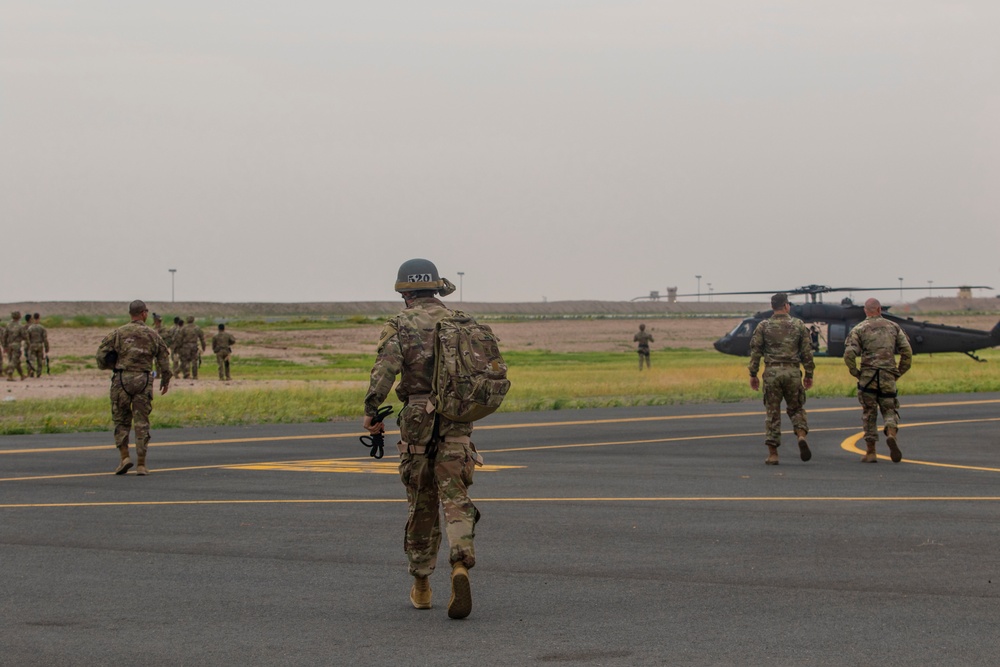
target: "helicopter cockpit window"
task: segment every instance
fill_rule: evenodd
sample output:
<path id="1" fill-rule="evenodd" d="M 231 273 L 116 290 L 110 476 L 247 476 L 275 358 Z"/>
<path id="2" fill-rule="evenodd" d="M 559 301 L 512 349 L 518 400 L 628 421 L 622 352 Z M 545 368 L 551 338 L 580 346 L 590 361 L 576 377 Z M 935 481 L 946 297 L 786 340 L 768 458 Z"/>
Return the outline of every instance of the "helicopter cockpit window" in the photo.
<path id="1" fill-rule="evenodd" d="M 739 337 L 747 337 L 752 336 L 755 326 L 755 322 L 752 320 L 747 320 L 740 323 L 731 333 L 731 335 Z"/>

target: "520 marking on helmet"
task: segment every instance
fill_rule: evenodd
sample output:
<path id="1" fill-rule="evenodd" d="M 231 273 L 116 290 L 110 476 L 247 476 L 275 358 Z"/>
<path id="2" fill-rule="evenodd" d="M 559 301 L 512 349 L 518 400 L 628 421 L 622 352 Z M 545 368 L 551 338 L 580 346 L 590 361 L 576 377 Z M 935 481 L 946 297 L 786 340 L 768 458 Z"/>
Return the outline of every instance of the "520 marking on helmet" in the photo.
<path id="1" fill-rule="evenodd" d="M 431 261 L 421 258 L 409 259 L 401 265 L 398 271 L 395 286 L 396 291 L 402 293 L 427 290 L 436 292 L 442 296 L 447 296 L 455 291 L 455 286 L 448 280 L 440 277 L 437 267 Z"/>

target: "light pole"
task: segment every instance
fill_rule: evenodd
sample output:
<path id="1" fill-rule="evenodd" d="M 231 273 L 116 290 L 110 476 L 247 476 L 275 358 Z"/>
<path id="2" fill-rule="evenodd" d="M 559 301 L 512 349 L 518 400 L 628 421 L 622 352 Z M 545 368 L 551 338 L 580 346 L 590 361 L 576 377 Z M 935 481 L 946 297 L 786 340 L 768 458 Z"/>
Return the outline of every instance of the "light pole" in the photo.
<path id="1" fill-rule="evenodd" d="M 695 276 L 698 282 L 697 295 L 697 299 L 700 303 L 700 281 L 702 277 L 701 275 L 697 275 Z"/>
<path id="2" fill-rule="evenodd" d="M 172 304 L 175 300 L 174 295 L 174 280 L 177 269 L 168 269 L 171 275 L 171 300 Z"/>
<path id="3" fill-rule="evenodd" d="M 457 274 L 459 277 L 460 283 L 459 287 L 460 291 L 460 303 L 464 301 L 463 282 L 464 272 L 458 270 Z"/>
<path id="4" fill-rule="evenodd" d="M 712 294 L 713 290 L 712 283 L 708 282 L 707 285 L 709 293 L 709 299 L 708 299 L 711 303 L 712 299 Z"/>
<path id="5" fill-rule="evenodd" d="M 904 300 L 903 299 L 903 277 L 899 277 L 898 279 L 900 284 L 900 301 Z"/>

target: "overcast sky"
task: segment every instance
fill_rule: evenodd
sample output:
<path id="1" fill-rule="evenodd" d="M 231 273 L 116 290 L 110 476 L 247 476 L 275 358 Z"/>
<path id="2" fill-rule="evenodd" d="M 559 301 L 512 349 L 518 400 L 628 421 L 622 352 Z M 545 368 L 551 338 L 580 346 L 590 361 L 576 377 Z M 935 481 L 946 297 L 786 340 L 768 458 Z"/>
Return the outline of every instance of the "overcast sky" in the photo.
<path id="1" fill-rule="evenodd" d="M 720 291 L 784 289 L 810 283 L 852 286 L 986 284 L 1000 289 L 1000 4 L 993 0 L 849 0 L 837 2 L 722 0 L 440 2 L 193 0 L 5 0 L 0 23 L 0 220 L 0 301 L 170 299 L 173 267 L 177 301 L 343 301 L 392 299 L 396 270 L 409 257 L 428 257 L 462 289 L 466 301 L 625 300 L 676 285 L 681 292 Z"/>

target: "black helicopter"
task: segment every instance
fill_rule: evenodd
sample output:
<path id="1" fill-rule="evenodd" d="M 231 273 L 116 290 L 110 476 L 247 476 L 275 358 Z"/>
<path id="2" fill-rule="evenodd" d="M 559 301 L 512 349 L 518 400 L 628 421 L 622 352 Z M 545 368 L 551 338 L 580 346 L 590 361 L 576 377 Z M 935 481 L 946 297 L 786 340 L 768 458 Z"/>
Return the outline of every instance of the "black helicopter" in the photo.
<path id="1" fill-rule="evenodd" d="M 925 288 L 836 288 L 820 285 L 809 285 L 785 291 L 788 295 L 804 294 L 810 297 L 809 303 L 793 304 L 789 314 L 810 324 L 827 323 L 827 351 L 819 352 L 819 327 L 812 326 L 813 346 L 819 356 L 843 356 L 846 338 L 851 329 L 866 318 L 863 307 L 855 304 L 850 298 L 844 298 L 840 304 L 827 304 L 818 299 L 819 295 L 832 292 L 883 291 Z M 903 318 L 887 313 L 888 307 L 883 305 L 883 317 L 897 323 L 908 337 L 915 354 L 962 352 L 977 361 L 984 361 L 975 355 L 974 351 L 1000 345 L 1000 323 L 989 331 L 915 321 L 911 318 Z M 745 319 L 731 331 L 713 344 L 719 352 L 740 356 L 749 356 L 751 337 L 757 325 L 773 313 L 768 309 Z M 775 294 L 774 291 L 749 291 L 745 292 L 713 292 L 714 296 L 731 295 Z M 957 287 L 942 287 L 939 289 L 993 289 L 986 286 L 961 286 Z"/>

